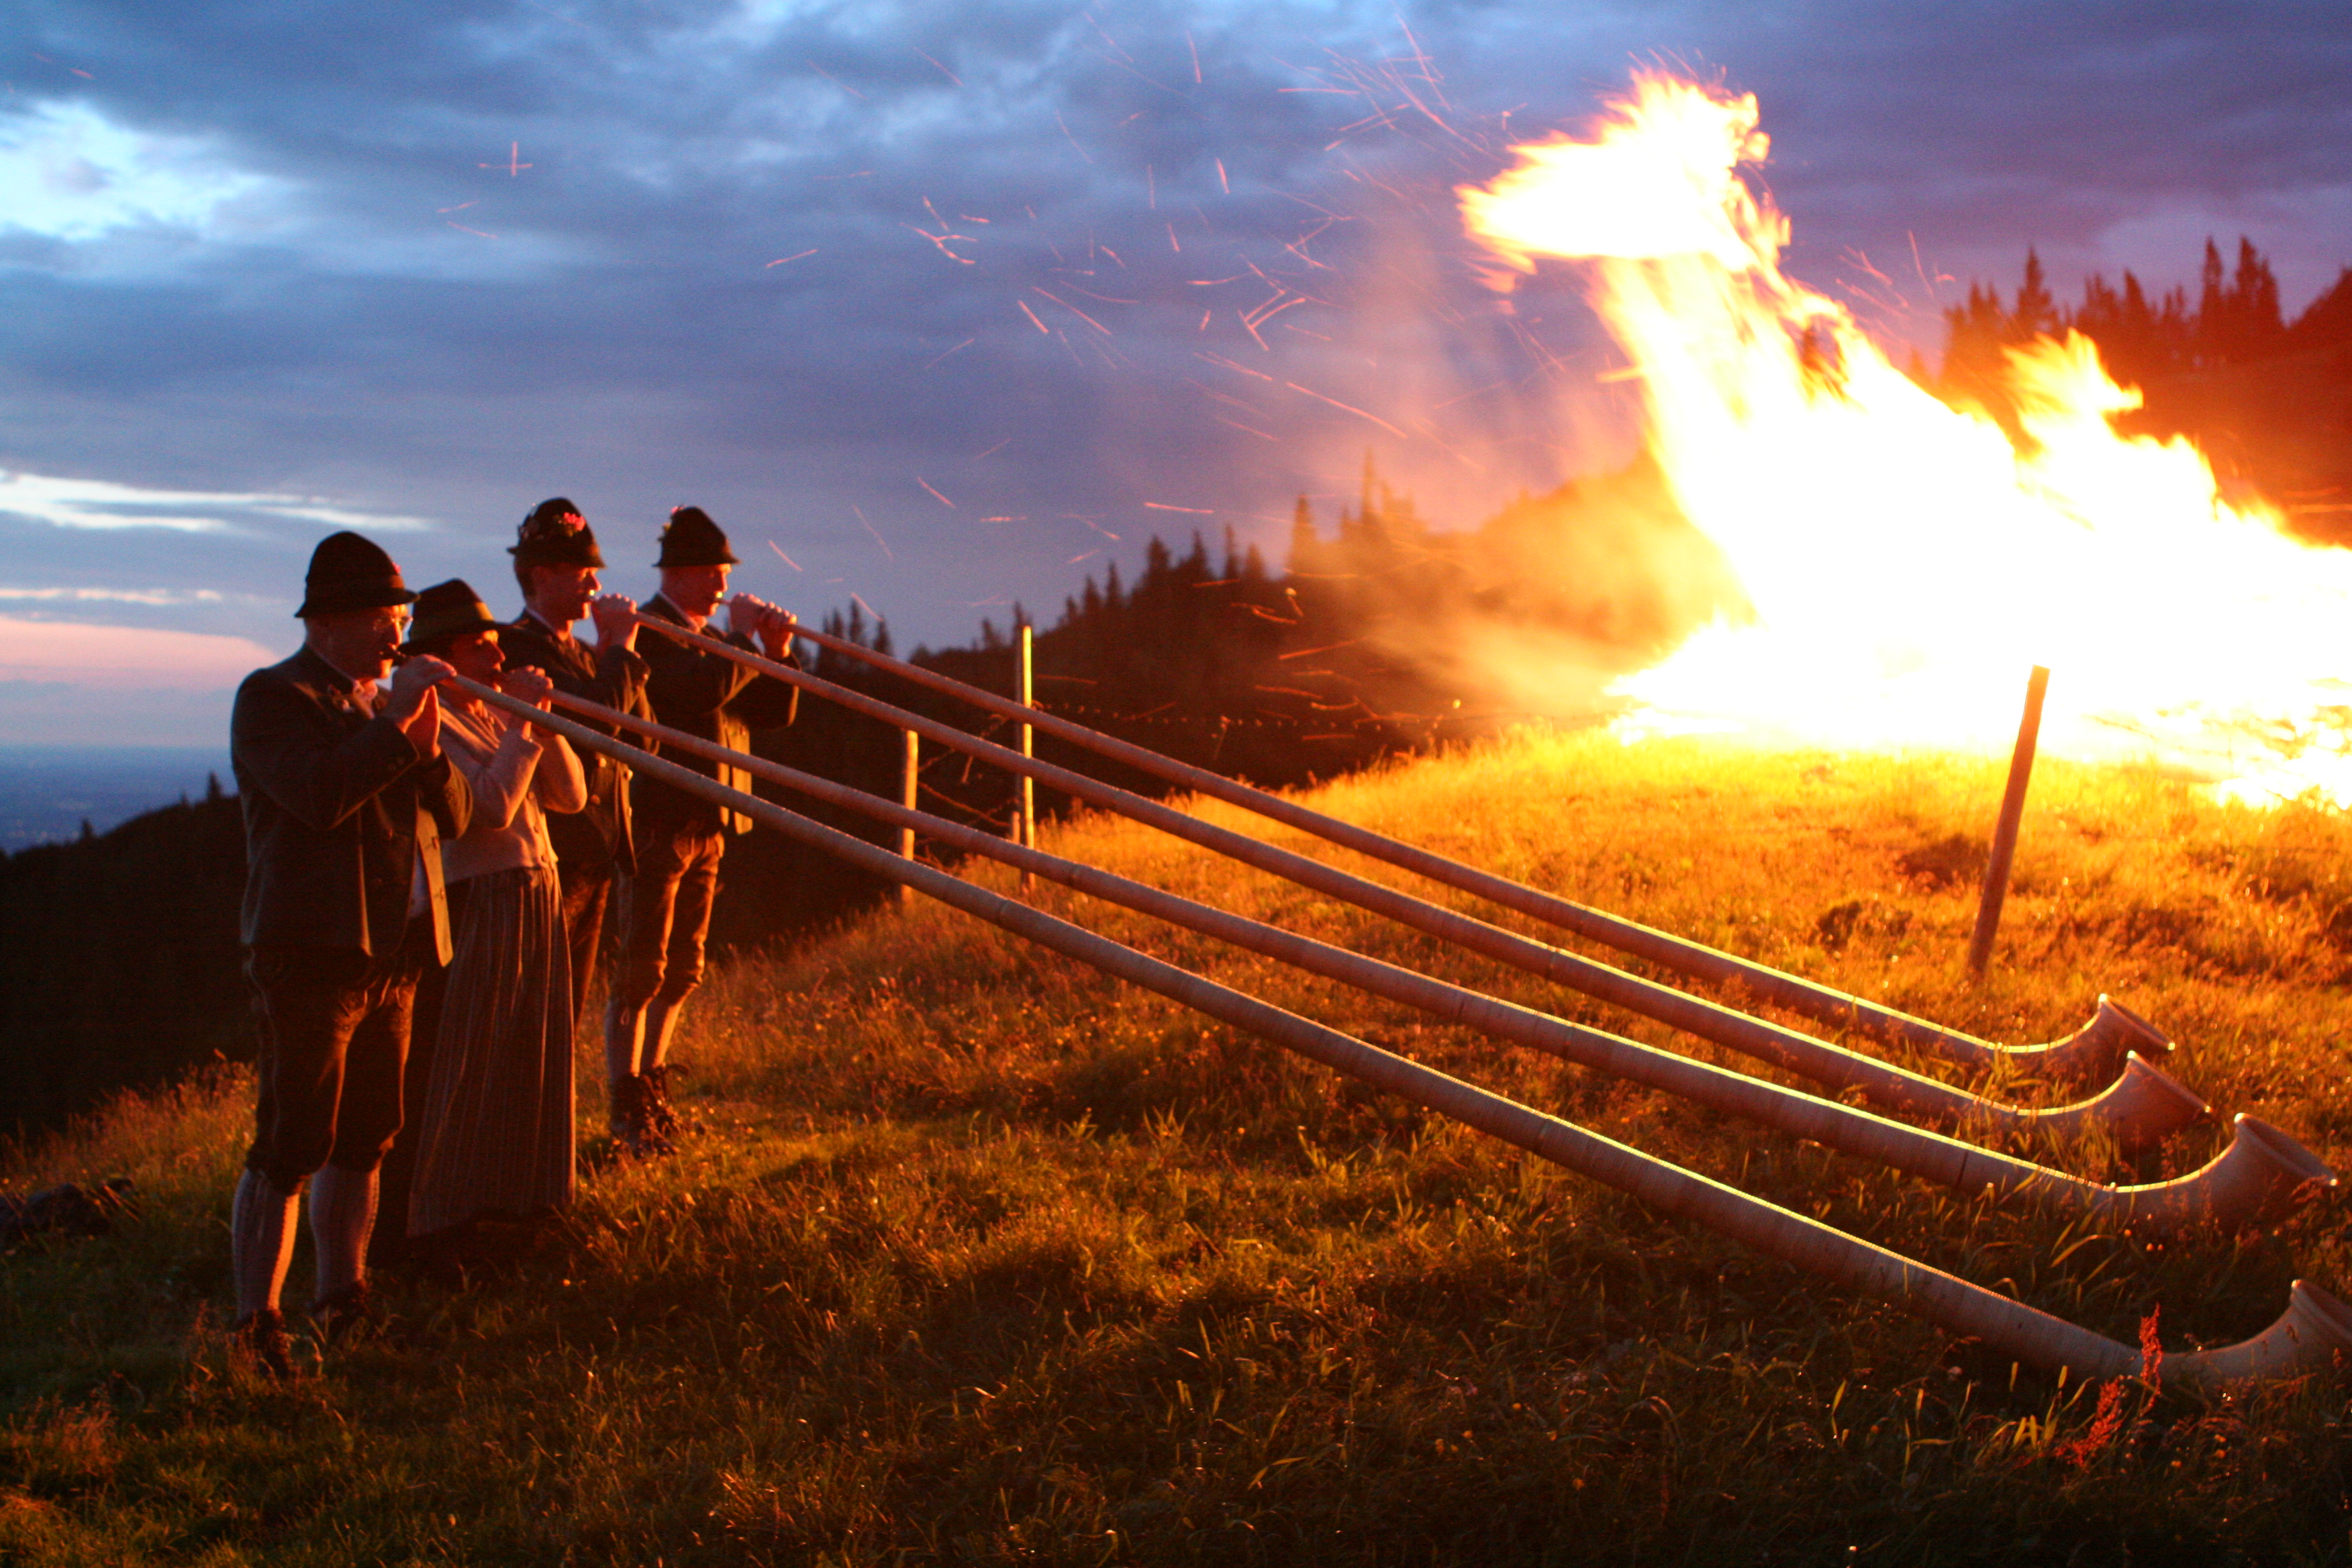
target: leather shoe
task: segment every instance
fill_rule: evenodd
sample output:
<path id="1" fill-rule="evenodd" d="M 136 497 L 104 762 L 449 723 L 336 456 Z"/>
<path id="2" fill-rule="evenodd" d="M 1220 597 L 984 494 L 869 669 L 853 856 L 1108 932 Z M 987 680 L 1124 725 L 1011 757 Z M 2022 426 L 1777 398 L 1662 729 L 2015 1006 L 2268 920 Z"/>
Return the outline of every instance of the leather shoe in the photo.
<path id="1" fill-rule="evenodd" d="M 374 1291 L 367 1279 L 362 1279 L 313 1302 L 309 1314 L 323 1342 L 331 1346 L 362 1331 L 375 1318 L 376 1303 Z"/>
<path id="2" fill-rule="evenodd" d="M 257 1369 L 267 1377 L 289 1381 L 294 1375 L 290 1341 L 280 1310 L 264 1308 L 238 1321 L 231 1331 L 231 1344 L 251 1358 Z"/>

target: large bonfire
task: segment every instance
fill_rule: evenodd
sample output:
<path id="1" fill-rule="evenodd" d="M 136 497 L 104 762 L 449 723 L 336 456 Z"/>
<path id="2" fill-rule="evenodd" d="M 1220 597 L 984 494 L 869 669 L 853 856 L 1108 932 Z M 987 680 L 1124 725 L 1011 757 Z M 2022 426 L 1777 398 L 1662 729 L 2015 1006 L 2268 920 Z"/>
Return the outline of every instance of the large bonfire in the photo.
<path id="1" fill-rule="evenodd" d="M 2074 332 L 2011 353 L 2020 433 L 1943 403 L 1895 367 L 1843 306 L 1784 276 L 1778 262 L 1789 223 L 1742 174 L 1767 158 L 1755 98 L 1649 73 L 1601 115 L 1591 138 L 1518 146 L 1514 168 L 1460 195 L 1470 231 L 1513 268 L 1531 271 L 1541 257 L 1589 262 L 1593 303 L 1631 362 L 1657 458 L 1688 517 L 1723 549 L 1745 590 L 1750 613 L 1705 627 L 1664 663 L 1622 683 L 1650 726 L 1731 728 L 1836 746 L 2005 746 L 2030 664 L 2053 668 L 2044 745 L 2079 757 L 2156 754 L 2259 795 L 2352 794 L 2338 669 L 2352 597 L 2352 552 L 2297 542 L 2266 507 L 2226 503 L 2203 457 L 2186 441 L 2123 437 L 2111 422 L 2139 398 L 2107 377 L 2094 342 Z"/>

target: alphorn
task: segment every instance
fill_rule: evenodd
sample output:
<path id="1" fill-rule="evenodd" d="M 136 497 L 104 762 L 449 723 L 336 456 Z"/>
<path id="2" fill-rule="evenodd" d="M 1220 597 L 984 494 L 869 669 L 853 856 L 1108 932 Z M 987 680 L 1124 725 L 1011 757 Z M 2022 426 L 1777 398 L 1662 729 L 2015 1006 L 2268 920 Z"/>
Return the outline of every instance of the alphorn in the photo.
<path id="1" fill-rule="evenodd" d="M 916 684 L 938 690 L 1171 784 L 1246 810 L 1705 983 L 1744 989 L 1763 1002 L 1829 1025 L 1979 1068 L 2008 1061 L 2043 1075 L 2085 1079 L 2108 1077 L 2130 1050 L 2153 1060 L 2172 1050 L 2168 1036 L 2103 994 L 2092 1018 L 2073 1034 L 2043 1045 L 2009 1046 L 1986 1041 L 1777 969 L 1519 884 L 1227 778 L 829 634 L 799 627 L 795 635 Z"/>
<path id="2" fill-rule="evenodd" d="M 1442 1019 L 1880 1163 L 1972 1195 L 1983 1193 L 2143 1236 L 2171 1236 L 2209 1226 L 2237 1231 L 2271 1223 L 2337 1186 L 2336 1173 L 2283 1131 L 2242 1114 L 2224 1150 L 2200 1170 L 2166 1182 L 2126 1186 L 2099 1184 L 1552 1016 L 1133 881 L 1098 868 L 1045 852 L 589 700 L 558 693 L 557 705 L 682 751 L 731 765 L 809 796 L 1191 930 L 1433 1015 Z"/>
<path id="3" fill-rule="evenodd" d="M 2145 1370 L 2139 1350 L 1570 1123 L 1272 1005 L 919 862 L 907 859 L 478 683 L 451 677 L 456 687 L 502 710 L 621 761 L 636 772 L 740 813 L 885 879 L 902 883 L 1023 938 L 1113 974 L 1450 1119 L 1859 1293 L 1879 1299 L 2029 1366 L 2083 1378 L 2122 1378 Z M 2284 1315 L 2262 1333 L 2228 1347 L 2164 1356 L 2164 1377 L 2191 1386 L 2218 1387 L 2241 1379 L 2290 1377 L 2330 1368 L 2352 1348 L 2352 1310 L 2319 1286 L 2297 1279 Z"/>
<path id="4" fill-rule="evenodd" d="M 1212 850 L 1836 1089 L 1853 1089 L 1884 1109 L 1951 1124 L 2065 1136 L 2100 1128 L 2125 1152 L 2146 1148 L 2210 1113 L 2203 1100 L 2134 1052 L 2115 1082 L 2086 1100 L 2054 1108 L 2026 1108 L 1998 1101 L 1499 928 L 1000 745 L 673 623 L 640 616 L 642 624 L 682 643 L 720 655 L 899 728 L 908 730 Z"/>

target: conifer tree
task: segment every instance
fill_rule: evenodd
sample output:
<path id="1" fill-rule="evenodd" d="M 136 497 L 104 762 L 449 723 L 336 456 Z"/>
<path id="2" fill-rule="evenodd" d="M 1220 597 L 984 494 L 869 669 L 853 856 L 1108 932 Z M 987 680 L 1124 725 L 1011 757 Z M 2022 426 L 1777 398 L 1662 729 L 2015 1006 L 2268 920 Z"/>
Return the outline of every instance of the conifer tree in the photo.
<path id="1" fill-rule="evenodd" d="M 2030 342 L 2032 338 L 2052 334 L 2058 323 L 2054 304 L 2036 249 L 2029 247 L 2022 279 L 2008 321 L 2003 341 L 2012 343 Z"/>

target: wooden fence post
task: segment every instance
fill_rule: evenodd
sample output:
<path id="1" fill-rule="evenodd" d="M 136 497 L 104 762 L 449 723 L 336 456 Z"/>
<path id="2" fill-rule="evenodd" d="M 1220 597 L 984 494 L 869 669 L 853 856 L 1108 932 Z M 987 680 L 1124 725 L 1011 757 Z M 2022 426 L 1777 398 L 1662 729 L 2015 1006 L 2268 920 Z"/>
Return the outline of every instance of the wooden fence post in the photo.
<path id="1" fill-rule="evenodd" d="M 902 731 L 904 744 L 902 769 L 902 805 L 908 810 L 919 809 L 919 736 L 910 730 Z M 912 827 L 903 827 L 899 834 L 899 855 L 911 862 L 916 858 L 916 836 Z M 901 903 L 911 901 L 915 890 L 910 883 L 902 882 L 897 890 Z"/>
<path id="2" fill-rule="evenodd" d="M 1034 780 L 1025 773 L 1020 777 L 1018 810 L 1012 837 L 1024 848 L 1036 847 Z M 1024 708 L 1034 707 L 1034 648 L 1033 627 L 1025 622 L 1018 627 L 1018 668 L 1019 700 Z M 1024 757 L 1034 757 L 1034 734 L 1032 726 L 1024 721 L 1020 727 L 1020 750 Z M 1034 887 L 1034 878 L 1025 869 L 1022 874 L 1022 888 L 1026 892 Z"/>
<path id="3" fill-rule="evenodd" d="M 2039 730 L 2050 672 L 2047 667 L 2034 666 L 2030 676 L 2026 701 L 1990 853 L 1979 912 L 1968 956 L 1969 970 L 1979 978 L 1985 973 L 2005 901 L 2022 809 L 2037 749 Z"/>

